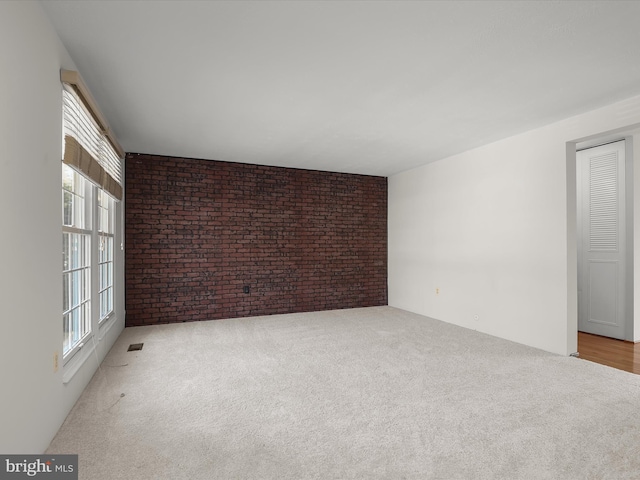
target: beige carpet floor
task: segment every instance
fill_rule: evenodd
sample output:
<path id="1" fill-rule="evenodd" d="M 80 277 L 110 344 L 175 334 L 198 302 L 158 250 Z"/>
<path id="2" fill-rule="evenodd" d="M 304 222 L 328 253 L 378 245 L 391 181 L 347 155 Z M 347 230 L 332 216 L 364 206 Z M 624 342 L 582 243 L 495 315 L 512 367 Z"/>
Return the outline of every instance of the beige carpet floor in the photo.
<path id="1" fill-rule="evenodd" d="M 561 357 L 389 307 L 370 308 L 131 328 L 124 331 L 50 445 L 47 453 L 78 453 L 80 479 L 526 479 L 640 479 L 640 377 L 575 358 Z M 144 342 L 142 351 L 126 352 L 129 344 Z"/>

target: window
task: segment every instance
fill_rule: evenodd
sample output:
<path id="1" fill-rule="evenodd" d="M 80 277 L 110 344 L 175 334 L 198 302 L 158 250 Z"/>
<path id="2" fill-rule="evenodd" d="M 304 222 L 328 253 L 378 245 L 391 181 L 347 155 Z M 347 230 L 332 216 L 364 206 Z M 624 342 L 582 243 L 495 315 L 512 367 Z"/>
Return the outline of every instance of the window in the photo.
<path id="1" fill-rule="evenodd" d="M 95 333 L 112 318 L 116 307 L 114 278 L 116 273 L 115 250 L 117 217 L 120 211 L 117 205 L 122 196 L 122 151 L 110 135 L 110 131 L 101 116 L 90 108 L 93 103 L 76 73 L 62 71 L 62 80 L 70 79 L 71 83 L 64 83 L 63 100 L 62 224 L 63 336 L 63 357 L 66 364 L 93 337 L 95 347 Z"/>
<path id="2" fill-rule="evenodd" d="M 95 186 L 82 175 L 64 163 L 62 169 L 63 248 L 63 356 L 67 356 L 83 344 L 84 339 L 92 332 L 92 298 L 98 298 L 98 323 L 104 322 L 114 311 L 114 261 L 115 225 L 115 200 L 103 190 Z M 92 267 L 93 245 L 97 246 L 97 279 L 94 283 Z M 97 207 L 96 215 L 92 214 Z"/>
<path id="3" fill-rule="evenodd" d="M 114 294 L 113 281 L 114 259 L 114 200 L 102 190 L 98 190 L 98 225 L 99 247 L 99 271 L 100 283 L 99 287 L 100 309 L 100 322 L 105 319 L 113 312 L 113 300 Z"/>
<path id="4" fill-rule="evenodd" d="M 91 306 L 90 301 L 91 279 L 91 231 L 90 227 L 91 186 L 83 177 L 68 166 L 63 164 L 62 186 L 63 190 L 62 208 L 63 212 L 63 356 L 65 356 L 77 347 L 90 330 Z"/>

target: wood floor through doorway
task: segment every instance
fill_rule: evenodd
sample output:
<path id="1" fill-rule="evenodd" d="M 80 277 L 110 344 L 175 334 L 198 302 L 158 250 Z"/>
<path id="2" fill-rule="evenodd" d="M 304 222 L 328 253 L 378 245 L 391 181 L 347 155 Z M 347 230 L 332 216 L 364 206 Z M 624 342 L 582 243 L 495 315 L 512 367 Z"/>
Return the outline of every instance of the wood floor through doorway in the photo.
<path id="1" fill-rule="evenodd" d="M 640 343 L 636 343 L 604 337 L 582 332 L 578 332 L 578 350 L 580 358 L 636 374 L 640 374 Z"/>

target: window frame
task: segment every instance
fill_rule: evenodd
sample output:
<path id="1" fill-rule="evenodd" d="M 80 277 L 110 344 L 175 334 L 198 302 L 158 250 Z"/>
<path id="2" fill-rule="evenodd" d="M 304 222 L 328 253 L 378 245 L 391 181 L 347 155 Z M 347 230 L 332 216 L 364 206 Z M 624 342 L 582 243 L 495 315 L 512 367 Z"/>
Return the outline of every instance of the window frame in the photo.
<path id="1" fill-rule="evenodd" d="M 115 308 L 115 252 L 116 200 L 112 197 L 103 189 L 97 187 L 97 221 L 98 257 L 98 276 L 99 280 L 97 289 L 99 308 L 99 326 L 106 321 L 114 314 Z M 109 300 L 106 311 L 103 302 L 103 294 L 105 294 Z M 101 203 L 103 200 L 107 202 L 106 209 Z M 107 258 L 104 257 L 105 248 L 107 252 Z M 106 213 L 106 221 L 102 216 Z"/>
<path id="2" fill-rule="evenodd" d="M 92 240 L 92 198 L 94 186 L 81 174 L 65 164 L 62 164 L 62 196 L 63 224 L 62 228 L 63 240 L 63 322 L 63 363 L 65 363 L 83 347 L 84 343 L 91 334 L 92 302 Z M 84 246 L 82 266 L 67 269 L 65 264 L 65 244 L 64 235 L 79 236 L 87 240 Z M 71 329 L 67 330 L 67 315 L 81 307 L 84 307 L 79 323 L 82 327 L 77 336 L 67 350 L 65 349 L 67 337 L 76 337 Z M 75 210 L 76 203 L 72 202 L 71 224 L 66 224 L 65 205 L 65 193 L 70 193 L 73 198 L 82 198 L 82 213 Z M 65 282 L 65 276 L 77 272 L 84 272 L 86 280 L 82 285 L 73 287 L 70 280 L 66 293 L 64 288 Z M 70 192 L 64 185 L 64 172 L 66 168 L 74 177 L 74 184 L 79 181 L 82 195 L 77 192 Z M 87 297 L 82 299 L 79 304 L 73 305 L 72 297 L 83 296 L 82 290 L 86 290 Z M 70 308 L 65 309 L 65 293 Z M 72 258 L 71 252 L 66 258 Z M 72 248 L 69 241 L 69 248 Z"/>
<path id="3" fill-rule="evenodd" d="M 93 342 L 94 336 L 115 318 L 118 305 L 116 296 L 117 280 L 119 270 L 116 260 L 116 247 L 117 229 L 119 225 L 118 218 L 121 213 L 118 207 L 119 202 L 103 189 L 72 167 L 63 163 L 61 172 L 68 169 L 83 182 L 84 196 L 84 211 L 82 216 L 84 225 L 80 228 L 74 225 L 64 225 L 65 219 L 65 201 L 64 194 L 69 191 L 62 184 L 62 214 L 63 218 L 62 235 L 63 263 L 62 267 L 63 283 L 63 366 L 66 366 L 89 341 Z M 64 249 L 65 245 L 64 238 L 67 234 L 84 236 L 87 240 L 87 251 L 88 265 L 82 268 L 88 272 L 88 298 L 81 303 L 88 304 L 88 310 L 87 329 L 81 332 L 69 349 L 65 351 L 65 315 L 70 310 L 65 310 L 64 295 L 64 276 L 72 270 L 65 269 L 64 261 L 65 255 Z M 101 301 L 101 294 L 105 291 L 110 291 L 111 304 L 109 310 L 103 313 Z M 101 246 L 105 240 L 111 244 L 110 258 L 104 261 L 101 255 Z M 106 288 L 102 288 L 101 277 L 103 273 L 101 266 L 106 264 L 110 265 L 108 277 L 108 284 Z M 107 202 L 107 208 L 103 208 L 100 204 L 100 195 Z M 107 217 L 106 222 L 102 223 L 101 209 L 105 210 Z M 107 231 L 102 231 L 102 227 L 106 227 Z"/>

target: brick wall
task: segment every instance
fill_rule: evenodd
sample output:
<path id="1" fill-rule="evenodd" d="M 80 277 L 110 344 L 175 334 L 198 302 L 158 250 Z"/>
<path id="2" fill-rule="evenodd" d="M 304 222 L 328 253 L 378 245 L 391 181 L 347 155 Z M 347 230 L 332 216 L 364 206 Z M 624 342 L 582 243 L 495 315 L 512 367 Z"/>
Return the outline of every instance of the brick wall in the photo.
<path id="1" fill-rule="evenodd" d="M 383 305 L 387 305 L 387 178 L 128 153 L 126 160 L 125 224 L 126 280 L 126 322 L 129 326 Z"/>

